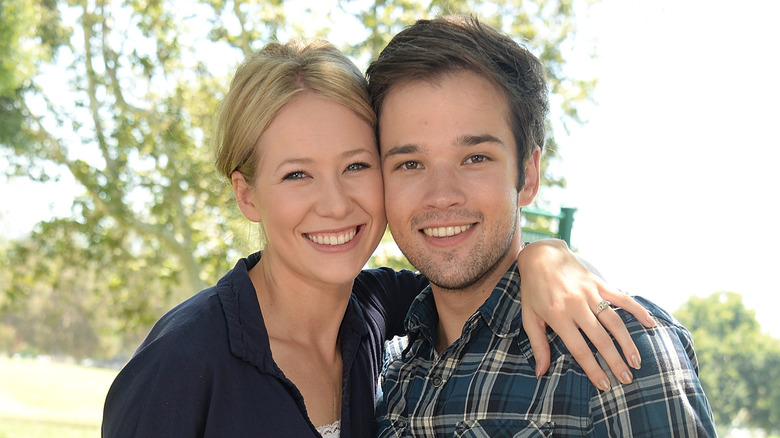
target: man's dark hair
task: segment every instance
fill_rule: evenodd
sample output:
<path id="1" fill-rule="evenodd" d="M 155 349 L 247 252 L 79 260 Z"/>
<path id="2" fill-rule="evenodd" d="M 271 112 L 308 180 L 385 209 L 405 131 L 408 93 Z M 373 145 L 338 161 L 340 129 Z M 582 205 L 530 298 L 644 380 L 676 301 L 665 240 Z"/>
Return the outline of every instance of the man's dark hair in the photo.
<path id="1" fill-rule="evenodd" d="M 381 107 L 384 99 L 394 86 L 420 80 L 435 82 L 446 74 L 467 71 L 475 73 L 488 80 L 505 93 L 509 111 L 508 121 L 512 129 L 518 150 L 518 191 L 524 182 L 524 164 L 535 145 L 543 149 L 545 138 L 545 119 L 549 109 L 546 80 L 543 65 L 528 49 L 516 42 L 509 36 L 481 23 L 475 17 L 445 16 L 430 20 L 419 20 L 396 35 L 369 67 L 366 73 L 369 83 L 369 92 L 374 110 L 381 118 Z"/>

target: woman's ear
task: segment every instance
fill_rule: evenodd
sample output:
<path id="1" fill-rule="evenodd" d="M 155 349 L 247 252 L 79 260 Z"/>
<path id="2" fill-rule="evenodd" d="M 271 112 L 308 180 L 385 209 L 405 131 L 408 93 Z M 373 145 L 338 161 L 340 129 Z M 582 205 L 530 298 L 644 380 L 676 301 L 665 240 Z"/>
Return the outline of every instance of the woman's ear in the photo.
<path id="1" fill-rule="evenodd" d="M 518 206 L 520 207 L 529 205 L 534 199 L 538 191 L 540 184 L 540 168 L 541 150 L 537 145 L 534 149 L 531 155 L 528 159 L 524 167 L 525 175 L 525 179 L 523 187 L 518 196 Z"/>
<path id="2" fill-rule="evenodd" d="M 254 195 L 254 190 L 247 182 L 243 174 L 240 171 L 236 170 L 231 174 L 231 179 L 234 192 L 238 206 L 244 216 L 249 220 L 253 222 L 261 222 L 261 216 Z"/>

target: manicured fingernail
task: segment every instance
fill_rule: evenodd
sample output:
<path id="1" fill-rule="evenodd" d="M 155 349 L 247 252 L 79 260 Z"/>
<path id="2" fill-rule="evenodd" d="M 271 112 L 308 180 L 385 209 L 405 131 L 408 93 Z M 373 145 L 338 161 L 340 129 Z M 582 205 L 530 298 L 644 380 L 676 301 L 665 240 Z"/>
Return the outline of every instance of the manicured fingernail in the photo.
<path id="1" fill-rule="evenodd" d="M 631 366 L 635 369 L 640 369 L 641 367 L 641 361 L 638 355 L 637 354 L 633 354 L 631 357 Z"/>
<path id="2" fill-rule="evenodd" d="M 623 371 L 621 374 L 621 382 L 625 384 L 628 384 L 632 382 L 632 376 L 630 372 L 628 371 Z"/>
<path id="3" fill-rule="evenodd" d="M 656 323 L 654 319 L 648 314 L 646 321 L 647 325 L 651 327 L 655 327 Z"/>
<path id="4" fill-rule="evenodd" d="M 606 379 L 601 379 L 599 382 L 599 388 L 604 391 L 606 391 L 610 390 L 611 387 L 609 381 Z"/>

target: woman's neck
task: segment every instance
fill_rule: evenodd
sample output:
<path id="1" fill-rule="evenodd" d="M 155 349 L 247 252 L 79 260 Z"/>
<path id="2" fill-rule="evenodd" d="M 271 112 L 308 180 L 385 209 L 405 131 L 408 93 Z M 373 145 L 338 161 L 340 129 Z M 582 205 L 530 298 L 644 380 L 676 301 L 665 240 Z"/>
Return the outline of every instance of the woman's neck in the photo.
<path id="1" fill-rule="evenodd" d="M 353 282 L 338 284 L 329 284 L 302 277 L 264 254 L 260 261 L 248 272 L 254 286 L 269 336 L 291 342 L 306 344 L 313 348 L 330 349 L 337 341 L 339 328 L 350 297 Z"/>
<path id="2" fill-rule="evenodd" d="M 248 272 L 255 288 L 268 335 L 272 354 L 277 365 L 295 385 L 303 396 L 309 418 L 316 427 L 332 423 L 341 418 L 342 381 L 343 373 L 339 337 L 339 330 L 350 296 L 352 283 L 335 285 L 309 281 L 275 264 L 273 259 L 264 255 L 258 264 Z"/>

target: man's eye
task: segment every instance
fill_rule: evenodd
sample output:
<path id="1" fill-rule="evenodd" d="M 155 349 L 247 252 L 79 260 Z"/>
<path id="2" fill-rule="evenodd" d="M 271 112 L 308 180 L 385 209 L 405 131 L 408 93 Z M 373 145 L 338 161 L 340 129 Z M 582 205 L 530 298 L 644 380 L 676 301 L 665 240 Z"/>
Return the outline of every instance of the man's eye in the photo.
<path id="1" fill-rule="evenodd" d="M 295 171 L 293 172 L 287 173 L 283 178 L 283 180 L 299 180 L 304 178 L 307 176 L 305 172 L 301 171 Z"/>
<path id="2" fill-rule="evenodd" d="M 478 155 L 473 155 L 469 157 L 464 161 L 467 163 L 474 164 L 478 164 L 488 160 L 487 156 L 476 154 Z"/>
<path id="3" fill-rule="evenodd" d="M 411 161 L 406 161 L 399 164 L 398 168 L 405 170 L 412 170 L 422 168 L 422 166 L 419 162 L 409 160 Z"/>

